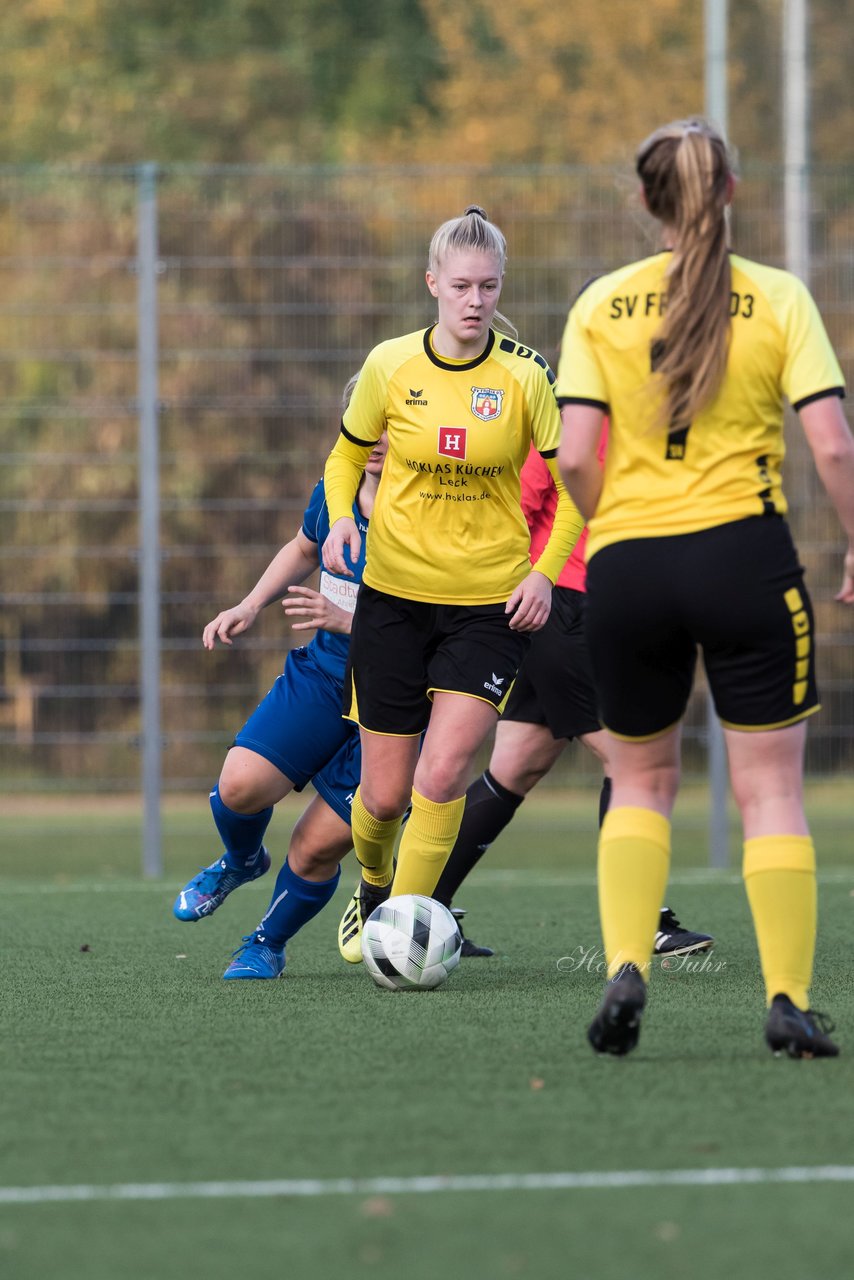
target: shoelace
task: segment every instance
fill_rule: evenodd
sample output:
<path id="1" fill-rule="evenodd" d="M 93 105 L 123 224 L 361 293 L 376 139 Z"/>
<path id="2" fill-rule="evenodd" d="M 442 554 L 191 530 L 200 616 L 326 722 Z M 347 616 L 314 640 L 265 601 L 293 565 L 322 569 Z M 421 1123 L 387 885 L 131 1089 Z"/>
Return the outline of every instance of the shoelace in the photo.
<path id="1" fill-rule="evenodd" d="M 233 957 L 240 955 L 250 946 L 256 943 L 265 946 L 261 941 L 261 937 L 257 932 L 249 935 L 245 935 L 242 939 L 242 945 L 237 948 L 232 954 Z"/>
<path id="2" fill-rule="evenodd" d="M 823 1012 L 812 1010 L 807 1010 L 805 1015 L 819 1032 L 824 1035 L 828 1035 L 835 1030 L 835 1024 L 829 1015 Z"/>
<path id="3" fill-rule="evenodd" d="M 209 893 L 217 892 L 224 889 L 230 890 L 242 884 L 244 879 L 240 871 L 233 868 L 221 868 L 218 863 L 215 868 L 205 867 L 199 868 L 202 874 L 196 878 L 196 887 L 200 892 Z"/>

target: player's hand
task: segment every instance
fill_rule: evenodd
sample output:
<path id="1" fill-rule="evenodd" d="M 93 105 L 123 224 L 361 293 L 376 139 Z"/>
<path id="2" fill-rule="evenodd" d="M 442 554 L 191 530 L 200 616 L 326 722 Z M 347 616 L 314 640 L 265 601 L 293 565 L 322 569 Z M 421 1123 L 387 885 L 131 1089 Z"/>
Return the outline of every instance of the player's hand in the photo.
<path id="1" fill-rule="evenodd" d="M 244 601 L 232 608 L 221 612 L 205 626 L 203 633 L 203 644 L 206 649 L 213 650 L 217 639 L 227 645 L 232 645 L 232 637 L 242 634 L 252 626 L 257 618 L 258 610 Z"/>
<path id="2" fill-rule="evenodd" d="M 320 593 L 312 589 L 301 586 L 289 586 L 288 595 L 282 602 L 282 607 L 292 623 L 292 630 L 297 631 L 322 629 L 339 634 L 350 635 L 352 615 L 332 602 Z"/>
<path id="3" fill-rule="evenodd" d="M 534 570 L 518 585 L 508 600 L 504 612 L 510 616 L 509 628 L 523 632 L 534 632 L 539 630 L 545 625 L 551 611 L 552 591 L 552 584 L 546 576 Z"/>
<path id="4" fill-rule="evenodd" d="M 342 517 L 333 524 L 322 549 L 322 563 L 332 572 L 353 578 L 353 571 L 343 555 L 345 547 L 349 548 L 351 564 L 357 562 L 361 547 L 361 538 L 355 522 L 352 517 Z"/>
<path id="5" fill-rule="evenodd" d="M 854 604 L 854 547 L 850 547 L 844 558 L 843 579 L 841 587 L 835 598 L 839 602 L 847 604 Z"/>

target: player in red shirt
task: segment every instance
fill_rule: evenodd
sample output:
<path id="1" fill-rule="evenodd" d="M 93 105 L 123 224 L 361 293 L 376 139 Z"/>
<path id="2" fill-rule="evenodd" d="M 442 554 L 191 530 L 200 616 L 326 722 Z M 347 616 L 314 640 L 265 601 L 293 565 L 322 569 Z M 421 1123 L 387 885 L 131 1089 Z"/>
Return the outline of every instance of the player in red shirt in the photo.
<path id="1" fill-rule="evenodd" d="M 459 886 L 514 815 L 522 801 L 555 764 L 568 742 L 577 737 L 603 765 L 603 779 L 599 809 L 600 826 L 608 807 L 611 787 L 607 756 L 607 736 L 600 724 L 583 624 L 585 597 L 585 528 L 553 589 L 551 619 L 533 638 L 497 728 L 489 766 L 468 789 L 460 833 L 433 896 L 450 907 Z M 533 449 L 521 471 L 522 504 L 531 534 L 531 558 L 533 562 L 541 552 L 552 523 L 557 496 L 548 468 Z M 714 938 L 684 929 L 668 907 L 663 907 L 655 940 L 655 953 L 684 955 L 709 949 Z M 494 954 L 465 938 L 463 954 L 473 956 Z M 607 434 L 604 430 L 598 452 L 602 462 Z"/>

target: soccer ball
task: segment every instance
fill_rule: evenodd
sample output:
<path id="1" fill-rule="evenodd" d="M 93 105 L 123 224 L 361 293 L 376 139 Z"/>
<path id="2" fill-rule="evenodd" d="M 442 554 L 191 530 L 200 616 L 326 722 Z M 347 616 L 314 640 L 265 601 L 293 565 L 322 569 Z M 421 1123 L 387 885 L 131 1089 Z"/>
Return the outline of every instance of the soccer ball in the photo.
<path id="1" fill-rule="evenodd" d="M 361 940 L 361 951 L 366 968 L 377 985 L 391 990 L 429 989 L 439 986 L 459 963 L 462 939 L 457 923 L 449 909 L 437 901 L 421 895 L 401 895 L 390 899 L 378 907 L 365 922 Z"/>

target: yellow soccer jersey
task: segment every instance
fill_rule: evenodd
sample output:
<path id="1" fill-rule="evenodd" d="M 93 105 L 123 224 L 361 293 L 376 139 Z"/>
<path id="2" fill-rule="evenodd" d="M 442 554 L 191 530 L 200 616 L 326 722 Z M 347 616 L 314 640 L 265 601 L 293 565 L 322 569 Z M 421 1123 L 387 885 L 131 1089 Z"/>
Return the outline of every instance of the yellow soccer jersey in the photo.
<path id="1" fill-rule="evenodd" d="M 590 403 L 601 407 L 610 414 L 610 431 L 601 498 L 590 526 L 587 559 L 604 546 L 623 539 L 691 532 L 764 512 L 786 513 L 781 485 L 784 395 L 795 408 L 828 394 L 844 395 L 844 379 L 816 307 L 806 287 L 792 274 L 731 255 L 731 334 L 726 376 L 715 399 L 684 432 L 670 433 L 658 423 L 664 386 L 651 376 L 651 347 L 660 329 L 666 298 L 667 253 L 663 252 L 595 280 L 579 297 L 569 313 L 563 338 L 556 388 L 558 403 Z"/>
<path id="2" fill-rule="evenodd" d="M 327 464 L 326 487 L 331 522 L 351 512 L 350 487 L 357 482 L 364 457 L 385 429 L 388 433 L 388 452 L 370 523 L 364 581 L 377 590 L 419 601 L 437 603 L 484 604 L 504 601 L 530 570 L 528 528 L 520 503 L 520 472 L 532 442 L 544 457 L 554 459 L 559 442 L 560 417 L 553 391 L 554 377 L 542 355 L 492 330 L 483 354 L 471 361 L 453 361 L 435 354 L 429 329 L 382 343 L 368 355 L 343 420 L 341 437 Z M 536 564 L 554 580 L 584 524 L 564 493 L 564 507 L 572 513 L 571 528 L 557 549 L 552 539 L 550 566 Z"/>

